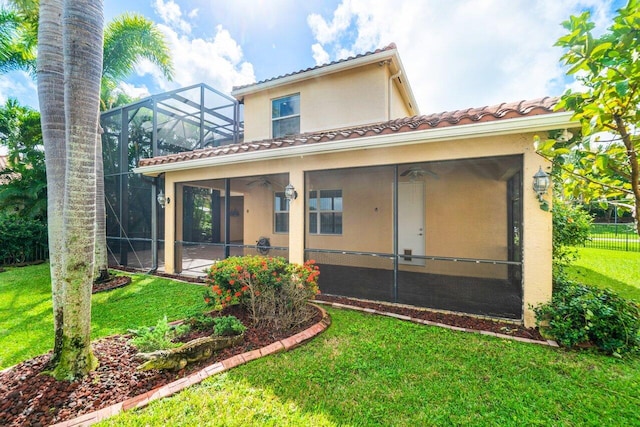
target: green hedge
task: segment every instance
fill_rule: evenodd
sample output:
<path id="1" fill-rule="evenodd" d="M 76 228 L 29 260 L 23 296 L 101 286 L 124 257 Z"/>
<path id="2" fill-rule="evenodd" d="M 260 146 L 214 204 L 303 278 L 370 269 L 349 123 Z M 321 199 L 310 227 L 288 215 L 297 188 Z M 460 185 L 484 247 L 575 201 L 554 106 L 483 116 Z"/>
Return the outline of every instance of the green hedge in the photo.
<path id="1" fill-rule="evenodd" d="M 23 218 L 16 215 L 0 215 L 0 265 L 12 265 L 31 262 L 46 259 L 48 255 L 47 248 L 48 243 L 47 236 L 47 224 L 37 220 Z"/>

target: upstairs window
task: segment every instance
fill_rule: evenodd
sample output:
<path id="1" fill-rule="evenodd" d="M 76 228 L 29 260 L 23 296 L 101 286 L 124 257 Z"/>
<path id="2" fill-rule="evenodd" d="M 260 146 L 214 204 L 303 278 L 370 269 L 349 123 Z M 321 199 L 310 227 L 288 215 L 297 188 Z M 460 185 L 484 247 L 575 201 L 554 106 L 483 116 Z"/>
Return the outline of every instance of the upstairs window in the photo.
<path id="1" fill-rule="evenodd" d="M 312 234 L 329 234 L 338 235 L 342 234 L 342 190 L 315 190 L 309 192 L 309 232 Z"/>
<path id="2" fill-rule="evenodd" d="M 275 192 L 274 209 L 274 233 L 288 233 L 289 229 L 289 200 L 285 196 L 285 192 Z"/>
<path id="3" fill-rule="evenodd" d="M 272 100 L 272 138 L 276 138 L 300 133 L 300 93 Z"/>

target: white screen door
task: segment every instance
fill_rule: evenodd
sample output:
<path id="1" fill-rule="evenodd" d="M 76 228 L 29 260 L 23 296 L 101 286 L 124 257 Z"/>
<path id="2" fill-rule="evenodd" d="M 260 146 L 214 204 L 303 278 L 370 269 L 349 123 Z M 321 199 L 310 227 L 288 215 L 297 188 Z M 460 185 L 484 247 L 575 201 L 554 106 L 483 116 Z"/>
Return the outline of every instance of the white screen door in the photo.
<path id="1" fill-rule="evenodd" d="M 425 259 L 417 259 L 410 255 L 425 255 L 425 238 L 424 234 L 425 220 L 425 185 L 423 181 L 415 181 L 411 182 L 398 182 L 398 252 L 400 264 L 417 265 L 425 266 Z"/>

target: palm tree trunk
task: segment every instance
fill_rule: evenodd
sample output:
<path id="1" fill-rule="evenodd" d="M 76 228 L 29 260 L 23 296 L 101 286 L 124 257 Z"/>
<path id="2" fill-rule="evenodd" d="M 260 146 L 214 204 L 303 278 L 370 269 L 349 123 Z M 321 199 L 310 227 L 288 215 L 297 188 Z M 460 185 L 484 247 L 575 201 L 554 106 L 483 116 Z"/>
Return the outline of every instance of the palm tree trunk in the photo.
<path id="1" fill-rule="evenodd" d="M 63 77 L 64 109 L 56 111 L 49 109 L 49 99 L 41 94 L 41 111 L 45 106 L 48 112 L 42 115 L 43 130 L 46 124 L 64 129 L 65 141 L 64 151 L 65 157 L 61 236 L 61 244 L 51 249 L 63 252 L 51 257 L 52 271 L 55 263 L 60 262 L 59 273 L 52 281 L 54 296 L 59 292 L 61 306 L 56 307 L 55 322 L 61 321 L 62 325 L 56 325 L 55 347 L 58 351 L 53 368 L 53 375 L 59 379 L 72 379 L 86 374 L 98 365 L 90 347 L 91 293 L 92 289 L 96 222 L 96 165 L 102 58 L 103 5 L 101 0 L 40 0 L 40 28 L 44 50 L 39 50 L 38 61 L 45 69 L 58 67 L 62 63 Z M 59 49 L 62 45 L 62 62 L 59 55 L 41 60 L 40 56 L 49 50 Z M 45 31 L 51 31 L 57 38 L 49 43 Z M 55 95 L 59 96 L 60 88 L 56 86 Z M 38 79 L 39 88 L 41 83 L 39 72 Z"/>
<path id="2" fill-rule="evenodd" d="M 40 8 L 39 40 L 37 62 L 37 80 L 47 175 L 48 221 L 48 230 L 54 323 L 55 341 L 51 364 L 56 365 L 60 359 L 62 348 L 63 324 L 63 277 L 62 262 L 63 248 L 62 239 L 66 157 L 64 105 L 64 78 L 62 40 L 62 1 L 42 1 Z"/>
<path id="3" fill-rule="evenodd" d="M 95 253 L 95 260 L 93 277 L 95 282 L 101 282 L 108 281 L 110 277 L 108 270 L 108 257 L 106 237 L 106 218 L 105 205 L 103 161 L 102 150 L 102 140 L 99 134 L 97 139 L 96 162 L 96 230 Z"/>

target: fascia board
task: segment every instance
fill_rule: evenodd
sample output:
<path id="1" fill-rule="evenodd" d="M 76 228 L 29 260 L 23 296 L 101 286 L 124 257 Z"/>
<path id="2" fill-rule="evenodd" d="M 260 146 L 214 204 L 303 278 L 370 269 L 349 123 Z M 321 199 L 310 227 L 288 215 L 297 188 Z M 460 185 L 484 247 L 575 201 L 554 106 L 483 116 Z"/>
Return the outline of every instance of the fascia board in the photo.
<path id="1" fill-rule="evenodd" d="M 413 111 L 413 115 L 420 115 L 419 107 L 415 98 L 411 87 L 410 82 L 399 55 L 394 48 L 394 61 L 396 61 L 398 68 L 401 72 L 402 83 L 405 88 L 406 95 L 410 101 Z"/>
<path id="2" fill-rule="evenodd" d="M 166 172 L 217 166 L 287 158 L 316 154 L 324 154 L 357 150 L 381 148 L 446 141 L 460 139 L 466 139 L 522 133 L 537 132 L 565 128 L 573 128 L 579 126 L 579 122 L 571 120 L 573 113 L 569 112 L 562 112 L 549 114 L 455 126 L 364 137 L 299 145 L 282 148 L 267 149 L 263 151 L 251 151 L 157 165 L 144 166 L 135 168 L 132 172 L 153 176 Z"/>
<path id="3" fill-rule="evenodd" d="M 231 91 L 231 95 L 238 100 L 247 95 L 289 84 L 331 74 L 363 65 L 379 62 L 393 58 L 394 60 L 398 60 L 397 49 L 391 49 L 380 52 L 348 60 L 334 64 L 319 67 L 319 68 L 307 71 L 302 71 L 285 77 L 277 78 L 243 88 Z"/>

